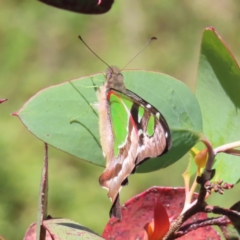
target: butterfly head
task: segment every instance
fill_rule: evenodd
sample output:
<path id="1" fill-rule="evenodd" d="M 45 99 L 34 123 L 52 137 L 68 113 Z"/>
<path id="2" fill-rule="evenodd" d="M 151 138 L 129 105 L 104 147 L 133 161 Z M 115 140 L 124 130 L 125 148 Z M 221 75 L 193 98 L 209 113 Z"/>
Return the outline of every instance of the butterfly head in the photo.
<path id="1" fill-rule="evenodd" d="M 126 88 L 124 84 L 124 78 L 119 69 L 116 66 L 112 66 L 108 68 L 106 72 L 107 86 L 110 89 L 115 89 L 121 92 L 125 92 L 126 90 Z"/>

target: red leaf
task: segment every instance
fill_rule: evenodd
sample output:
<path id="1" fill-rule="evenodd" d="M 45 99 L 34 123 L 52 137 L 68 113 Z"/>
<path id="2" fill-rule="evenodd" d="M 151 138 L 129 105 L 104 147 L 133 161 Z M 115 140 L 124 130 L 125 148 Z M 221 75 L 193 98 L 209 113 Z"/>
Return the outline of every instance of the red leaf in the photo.
<path id="1" fill-rule="evenodd" d="M 145 231 L 144 226 L 152 221 L 154 214 L 154 210 L 157 202 L 161 202 L 167 213 L 169 218 L 171 218 L 180 214 L 184 205 L 185 195 L 185 188 L 153 187 L 149 189 L 127 201 L 125 205 L 122 208 L 122 219 L 118 220 L 115 218 L 111 218 L 105 228 L 102 236 L 107 240 L 113 239 L 118 240 L 129 239 L 127 240 L 136 239 L 147 240 L 148 238 L 147 232 Z M 192 239 L 196 240 L 205 239 L 220 239 L 219 235 L 210 227 L 205 228 L 200 228 L 189 233 L 180 238 L 183 239 Z M 207 213 L 200 213 L 195 215 L 187 221 L 187 223 L 194 222 L 198 220 L 207 218 Z M 195 198 L 197 195 L 195 193 Z"/>
<path id="2" fill-rule="evenodd" d="M 90 14 L 100 14 L 109 11 L 114 1 L 115 0 L 38 0 L 46 4 L 59 8 L 75 12 L 79 13 Z"/>
<path id="3" fill-rule="evenodd" d="M 155 206 L 154 211 L 154 219 L 144 227 L 148 234 L 148 239 L 151 240 L 158 240 L 163 238 L 169 229 L 170 225 L 170 223 L 168 215 L 165 209 L 161 203 L 162 202 L 158 201 Z"/>

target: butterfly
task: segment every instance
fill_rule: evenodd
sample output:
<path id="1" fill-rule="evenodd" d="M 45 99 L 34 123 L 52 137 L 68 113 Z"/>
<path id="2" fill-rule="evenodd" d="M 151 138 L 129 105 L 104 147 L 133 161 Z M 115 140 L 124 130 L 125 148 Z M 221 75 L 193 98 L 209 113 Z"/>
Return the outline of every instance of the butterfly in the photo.
<path id="1" fill-rule="evenodd" d="M 128 176 L 135 171 L 137 166 L 150 158 L 154 158 L 160 156 L 168 151 L 171 146 L 171 136 L 169 127 L 163 115 L 153 106 L 136 94 L 126 88 L 124 84 L 124 78 L 118 68 L 113 66 L 107 69 L 106 78 L 106 83 L 100 87 L 97 93 L 98 101 L 100 138 L 103 154 L 106 160 L 106 168 L 99 179 L 100 185 L 108 190 L 108 196 L 112 202 L 112 206 L 110 212 L 110 217 L 115 217 L 121 220 L 121 213 L 119 195 L 122 186 L 128 184 Z"/>

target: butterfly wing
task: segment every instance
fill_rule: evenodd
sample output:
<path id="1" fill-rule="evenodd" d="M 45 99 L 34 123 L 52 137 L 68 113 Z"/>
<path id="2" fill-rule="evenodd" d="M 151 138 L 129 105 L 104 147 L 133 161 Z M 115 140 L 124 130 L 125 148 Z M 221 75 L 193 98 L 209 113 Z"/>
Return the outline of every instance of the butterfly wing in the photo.
<path id="1" fill-rule="evenodd" d="M 126 93 L 128 97 L 132 100 L 133 104 L 131 109 L 131 113 L 133 120 L 136 124 L 137 129 L 139 138 L 138 143 L 138 152 L 136 162 L 135 161 L 136 166 L 140 164 L 145 160 L 149 158 L 154 158 L 160 156 L 168 151 L 171 147 L 171 136 L 169 127 L 165 119 L 161 113 L 153 106 L 137 95 L 129 90 L 127 90 Z"/>
<path id="2" fill-rule="evenodd" d="M 108 195 L 114 204 L 111 210 L 114 216 L 116 202 L 119 202 L 119 196 L 118 194 L 122 185 L 127 182 L 127 177 L 135 170 L 136 166 L 143 162 L 144 160 L 162 155 L 164 153 L 170 148 L 171 144 L 170 130 L 166 121 L 159 111 L 137 95 L 128 90 L 123 93 L 112 88 L 107 94 L 107 98 L 110 109 L 109 113 L 111 121 L 110 123 L 112 128 L 113 138 L 114 157 L 108 161 L 107 158 L 107 167 L 99 179 L 101 186 L 108 189 Z"/>
<path id="3" fill-rule="evenodd" d="M 120 95 L 123 95 L 112 90 L 110 90 L 107 97 L 109 102 L 111 124 L 113 136 L 113 141 L 114 155 L 112 159 L 107 159 L 107 165 L 105 170 L 99 179 L 100 185 L 108 189 L 108 195 L 112 202 L 114 202 L 121 188 L 122 183 L 126 182 L 128 177 L 134 168 L 137 155 L 138 144 L 138 140 L 137 129 L 134 121 L 131 116 L 130 108 L 128 107 L 132 104 L 130 99 Z"/>

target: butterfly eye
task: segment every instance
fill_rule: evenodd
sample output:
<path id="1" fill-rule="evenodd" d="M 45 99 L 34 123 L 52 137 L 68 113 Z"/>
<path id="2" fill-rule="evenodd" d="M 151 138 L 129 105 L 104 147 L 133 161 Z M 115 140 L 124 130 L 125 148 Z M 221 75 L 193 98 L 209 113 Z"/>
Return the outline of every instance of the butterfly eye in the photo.
<path id="1" fill-rule="evenodd" d="M 109 80 L 113 78 L 113 76 L 112 78 L 113 74 L 112 72 L 108 72 L 107 71 L 106 76 L 107 81 L 111 81 Z"/>
<path id="2" fill-rule="evenodd" d="M 111 77 L 114 73 L 114 71 L 112 67 L 108 67 L 108 68 L 106 72 L 106 76 L 107 78 Z"/>

